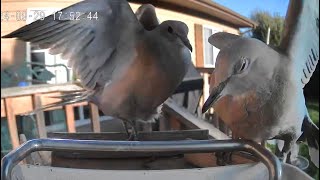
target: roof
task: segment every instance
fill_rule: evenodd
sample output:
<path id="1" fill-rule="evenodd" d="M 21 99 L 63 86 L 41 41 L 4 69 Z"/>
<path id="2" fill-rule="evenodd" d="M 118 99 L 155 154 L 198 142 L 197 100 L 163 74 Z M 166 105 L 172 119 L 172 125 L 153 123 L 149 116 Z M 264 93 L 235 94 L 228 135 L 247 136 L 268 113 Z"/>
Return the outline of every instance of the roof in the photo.
<path id="1" fill-rule="evenodd" d="M 128 0 L 129 2 L 140 3 L 148 3 L 152 4 L 156 7 L 158 7 L 171 10 L 176 11 L 195 16 L 200 17 L 213 21 L 219 22 L 236 28 L 253 27 L 257 26 L 257 23 L 231 10 L 210 0 Z"/>

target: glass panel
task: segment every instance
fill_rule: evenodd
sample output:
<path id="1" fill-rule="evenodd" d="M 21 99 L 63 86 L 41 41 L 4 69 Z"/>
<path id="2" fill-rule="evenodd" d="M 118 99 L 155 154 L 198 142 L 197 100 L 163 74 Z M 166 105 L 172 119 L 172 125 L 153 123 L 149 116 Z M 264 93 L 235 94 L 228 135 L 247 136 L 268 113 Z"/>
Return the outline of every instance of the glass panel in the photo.
<path id="1" fill-rule="evenodd" d="M 43 52 L 32 52 L 31 55 L 31 62 L 41 63 L 44 64 L 45 62 L 45 53 Z"/>
<path id="2" fill-rule="evenodd" d="M 18 135 L 19 134 L 23 134 L 25 135 L 27 140 L 34 139 L 39 137 L 38 134 L 36 123 L 36 119 L 34 117 L 30 116 L 18 116 L 20 115 L 16 116 L 17 122 Z"/>
<path id="3" fill-rule="evenodd" d="M 213 65 L 215 65 L 216 59 L 218 54 L 220 50 L 217 48 L 213 46 L 212 45 L 213 49 L 213 62 L 212 60 Z M 220 31 L 214 30 L 213 30 L 212 34 L 218 33 Z"/>
<path id="4" fill-rule="evenodd" d="M 205 59 L 204 64 L 206 65 L 210 65 L 210 66 L 214 65 L 214 61 L 213 57 L 214 59 L 213 52 L 213 47 L 208 41 L 209 38 L 212 34 L 212 30 L 208 28 L 204 28 L 204 61 Z"/>
<path id="5" fill-rule="evenodd" d="M 32 75 L 33 83 L 34 84 L 42 84 L 43 82 L 39 80 L 39 78 L 38 77 L 41 72 L 41 69 L 43 69 L 43 66 L 35 65 L 31 65 L 32 69 L 33 70 L 35 74 Z M 44 64 L 45 60 L 45 56 L 44 52 L 32 52 L 31 55 L 31 62 Z"/>
<path id="6" fill-rule="evenodd" d="M 34 84 L 39 84 L 43 83 L 54 84 L 65 83 L 69 81 L 71 75 L 71 79 L 72 77 L 72 69 L 68 68 L 67 67 L 68 61 L 62 59 L 60 55 L 51 55 L 47 50 L 39 49 L 39 47 L 33 44 L 29 44 L 31 45 L 31 62 L 34 63 L 39 63 L 43 64 L 41 68 L 34 64 L 32 69 L 37 71 L 37 72 L 35 76 L 33 76 Z"/>
<path id="7" fill-rule="evenodd" d="M 57 109 L 59 110 L 45 111 L 45 117 L 47 129 L 48 132 L 67 132 L 66 121 L 65 111 L 61 109 Z"/>
<path id="8" fill-rule="evenodd" d="M 1 118 L 1 157 L 2 159 L 4 155 L 5 155 L 12 150 L 12 147 L 9 131 L 8 129 L 7 118 Z"/>

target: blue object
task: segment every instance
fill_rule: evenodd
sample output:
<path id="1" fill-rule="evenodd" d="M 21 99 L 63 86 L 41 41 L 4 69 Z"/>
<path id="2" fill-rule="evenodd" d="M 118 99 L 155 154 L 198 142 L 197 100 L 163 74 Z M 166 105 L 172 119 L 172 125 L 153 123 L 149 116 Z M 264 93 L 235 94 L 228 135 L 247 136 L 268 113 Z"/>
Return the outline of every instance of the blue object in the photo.
<path id="1" fill-rule="evenodd" d="M 23 81 L 21 82 L 19 82 L 18 85 L 20 87 L 28 86 L 28 83 Z"/>

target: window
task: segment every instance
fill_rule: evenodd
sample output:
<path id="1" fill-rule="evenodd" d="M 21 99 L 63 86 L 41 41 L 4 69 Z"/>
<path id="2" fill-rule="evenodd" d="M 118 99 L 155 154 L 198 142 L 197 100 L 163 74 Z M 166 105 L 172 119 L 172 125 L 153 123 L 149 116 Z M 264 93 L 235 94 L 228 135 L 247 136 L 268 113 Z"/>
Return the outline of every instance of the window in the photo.
<path id="1" fill-rule="evenodd" d="M 204 54 L 204 66 L 207 67 L 215 67 L 215 64 L 216 58 L 219 52 L 219 49 L 218 49 L 209 43 L 208 40 L 211 35 L 220 31 L 212 27 L 207 26 L 203 26 L 203 40 L 204 46 L 203 44 Z"/>
<path id="2" fill-rule="evenodd" d="M 49 76 L 47 81 L 46 79 L 46 83 L 53 84 L 61 83 L 65 83 L 71 80 L 72 78 L 72 70 L 69 68 L 67 68 L 67 60 L 63 60 L 60 56 L 61 55 L 50 55 L 47 49 L 40 49 L 36 46 L 32 44 L 28 43 L 27 44 L 27 62 L 29 62 L 34 63 L 30 66 L 33 70 L 38 67 L 44 68 L 48 71 L 53 75 L 53 77 L 48 75 L 48 73 L 44 75 Z M 54 12 L 60 10 L 56 8 L 28 8 L 27 11 L 27 24 L 29 24 L 39 19 L 52 14 Z M 40 83 L 44 83 L 38 80 L 37 77 L 33 76 L 32 79 L 33 84 L 37 84 L 37 80 Z M 39 64 L 39 63 L 44 65 L 36 65 Z"/>
<path id="3" fill-rule="evenodd" d="M 33 51 L 34 48 L 31 47 L 31 62 L 36 63 L 38 63 L 36 64 L 31 64 L 31 69 L 34 70 L 38 68 L 43 68 L 42 66 L 38 65 L 39 64 L 45 64 L 45 52 L 38 50 L 40 51 Z M 37 74 L 35 75 L 34 73 L 32 76 L 32 84 L 40 84 L 44 82 L 40 81 L 36 75 L 37 75 L 40 75 L 41 72 L 34 72 Z"/>

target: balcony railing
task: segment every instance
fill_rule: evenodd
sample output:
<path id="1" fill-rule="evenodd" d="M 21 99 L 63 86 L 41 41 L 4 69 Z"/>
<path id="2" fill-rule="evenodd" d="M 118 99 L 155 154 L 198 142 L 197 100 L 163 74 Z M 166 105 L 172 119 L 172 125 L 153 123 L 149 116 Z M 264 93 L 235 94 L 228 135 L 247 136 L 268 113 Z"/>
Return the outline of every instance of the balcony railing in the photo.
<path id="1" fill-rule="evenodd" d="M 1 118 L 7 120 L 8 129 L 12 150 L 19 146 L 19 135 L 17 125 L 17 116 L 22 116 L 31 111 L 42 106 L 59 101 L 59 99 L 49 97 L 59 95 L 63 92 L 69 91 L 82 90 L 82 88 L 74 84 L 69 83 L 65 84 L 59 84 L 53 85 L 47 84 L 19 87 L 3 88 L 1 95 Z M 90 122 L 92 132 L 100 132 L 100 123 L 101 117 L 99 116 L 99 112 L 97 108 L 94 104 L 88 104 L 86 101 L 81 103 L 72 104 L 61 107 L 50 108 L 46 111 L 51 111 L 59 109 L 63 110 L 65 114 L 65 126 L 67 132 L 76 132 L 76 127 L 74 107 L 80 107 L 88 105 L 89 107 L 90 120 L 86 120 Z M 38 137 L 39 138 L 46 138 L 50 129 L 56 129 L 57 125 L 47 126 L 45 124 L 45 117 L 44 112 L 38 112 L 32 117 L 35 121 Z M 197 68 L 198 72 L 202 75 L 204 84 L 203 87 L 203 94 L 199 103 L 199 109 L 201 108 L 205 100 L 209 95 L 209 78 L 214 68 Z M 214 114 L 214 110 L 212 107 L 205 116 L 198 113 L 201 117 L 206 119 L 217 128 L 217 130 L 221 131 L 228 135 L 231 133 L 224 125 Z M 184 124 L 190 125 L 190 118 L 184 122 L 181 122 L 181 119 L 177 121 L 175 117 L 170 122 L 171 129 L 180 129 L 181 123 Z M 188 128 L 194 128 L 197 126 L 203 126 L 202 122 L 199 124 Z M 217 137 L 223 136 L 218 133 Z M 58 126 L 61 127 L 63 123 Z M 189 83 L 194 81 L 188 81 Z M 184 84 L 188 86 L 188 83 Z M 199 122 L 193 121 L 197 123 Z"/>
<path id="2" fill-rule="evenodd" d="M 1 118 L 6 118 L 12 146 L 13 150 L 14 149 L 19 146 L 19 142 L 17 126 L 16 117 L 18 115 L 25 115 L 25 113 L 29 112 L 44 105 L 45 105 L 59 101 L 59 99 L 54 98 L 50 98 L 50 96 L 56 96 L 61 94 L 61 92 L 70 91 L 81 90 L 80 87 L 73 84 L 62 84 L 58 85 L 38 85 L 22 87 L 18 87 L 6 88 L 2 89 L 1 98 Z M 78 103 L 67 105 L 63 107 L 58 107 L 47 109 L 49 110 L 64 109 L 66 117 L 66 122 L 67 132 L 75 132 L 75 116 L 73 108 L 76 107 L 88 105 L 87 101 L 86 102 Z M 45 125 L 44 112 L 37 112 L 35 115 L 36 124 L 39 138 L 46 138 L 47 136 L 46 126 Z M 99 113 L 97 107 L 93 104 L 90 103 L 91 125 L 93 132 L 100 132 Z"/>
<path id="3" fill-rule="evenodd" d="M 12 145 L 12 149 L 16 149 L 19 145 L 19 134 L 17 126 L 17 116 L 25 115 L 26 113 L 43 106 L 59 101 L 61 99 L 53 98 L 51 97 L 54 96 L 61 95 L 62 92 L 71 91 L 82 90 L 82 88 L 74 84 L 66 83 L 68 84 L 47 85 L 49 84 L 27 86 L 21 87 L 3 88 L 1 95 L 1 116 L 2 120 L 6 119 L 11 143 Z M 228 138 L 226 135 L 206 121 L 191 114 L 188 110 L 182 108 L 173 102 L 168 101 L 164 106 L 164 110 L 166 115 L 165 125 L 161 122 L 159 122 L 159 130 L 200 129 L 209 129 L 210 136 L 217 139 L 223 139 Z M 92 132 L 100 132 L 101 117 L 99 114 L 98 108 L 93 104 L 86 102 L 78 103 L 47 109 L 47 111 L 62 109 L 65 113 L 66 132 L 74 133 L 76 130 L 75 116 L 74 107 L 77 107 L 89 105 L 90 123 Z M 36 113 L 34 116 L 36 127 L 38 134 L 37 138 L 46 138 L 47 136 L 48 126 L 46 126 L 44 112 L 42 111 Z"/>

